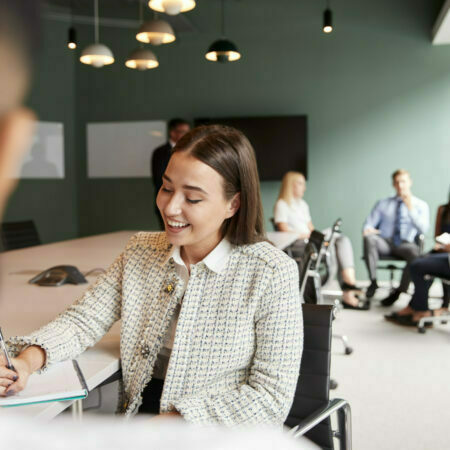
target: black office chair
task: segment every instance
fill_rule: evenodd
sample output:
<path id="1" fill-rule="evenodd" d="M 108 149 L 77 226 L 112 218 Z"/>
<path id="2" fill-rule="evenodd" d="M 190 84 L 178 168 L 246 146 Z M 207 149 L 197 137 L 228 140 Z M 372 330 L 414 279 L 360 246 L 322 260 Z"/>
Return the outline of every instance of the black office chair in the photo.
<path id="1" fill-rule="evenodd" d="M 3 249 L 5 251 L 19 249 L 34 246 L 42 244 L 41 243 L 37 230 L 33 221 L 29 219 L 28 221 L 14 222 L 2 223 L 0 227 L 0 231 Z"/>
<path id="2" fill-rule="evenodd" d="M 323 449 L 335 449 L 333 437 L 338 438 L 341 450 L 351 450 L 352 443 L 351 426 L 351 408 L 347 401 L 340 399 L 329 400 L 332 323 L 334 306 L 328 305 L 321 305 L 303 304 L 304 340 L 303 352 L 299 378 L 292 407 L 284 424 L 291 429 L 291 433 L 296 437 L 304 435 Z M 335 411 L 338 416 L 338 430 L 334 432 L 331 425 L 331 416 Z"/>
<path id="3" fill-rule="evenodd" d="M 312 232 L 301 262 L 300 277 L 300 293 L 305 303 L 316 304 L 324 304 L 325 302 L 322 293 L 322 287 L 329 276 L 328 268 L 331 262 L 324 262 L 329 256 L 329 247 L 333 244 L 339 230 L 342 221 L 338 219 L 333 226 L 331 234 L 328 240 L 325 240 L 325 235 L 315 230 Z M 353 352 L 353 348 L 348 344 L 348 339 L 346 335 L 333 334 L 333 337 L 339 339 L 343 345 L 345 354 L 349 355 Z M 341 307 L 340 300 L 335 300 L 334 303 L 335 308 Z M 333 388 L 338 387 L 333 380 Z"/>
<path id="4" fill-rule="evenodd" d="M 395 288 L 394 287 L 394 275 L 396 271 L 403 271 L 406 264 L 405 260 L 391 255 L 388 255 L 379 257 L 379 262 L 377 265 L 377 270 L 389 270 L 389 280 L 390 282 L 389 287 L 392 292 Z M 418 245 L 420 255 L 422 255 L 424 251 L 424 247 L 425 237 L 423 234 L 417 234 L 414 242 Z"/>

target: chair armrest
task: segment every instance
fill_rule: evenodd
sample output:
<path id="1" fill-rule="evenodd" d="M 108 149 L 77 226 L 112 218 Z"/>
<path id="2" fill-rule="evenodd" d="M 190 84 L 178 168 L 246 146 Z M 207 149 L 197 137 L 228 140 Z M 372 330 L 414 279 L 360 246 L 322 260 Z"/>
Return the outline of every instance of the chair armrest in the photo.
<path id="1" fill-rule="evenodd" d="M 289 433 L 296 437 L 302 436 L 336 411 L 339 415 L 338 421 L 339 429 L 339 434 L 338 436 L 341 440 L 341 447 L 347 450 L 351 450 L 351 409 L 349 404 L 346 400 L 340 399 L 333 399 L 324 407 L 317 410 L 290 430 Z"/>
<path id="2" fill-rule="evenodd" d="M 418 234 L 416 237 L 416 242 L 419 248 L 419 251 L 421 255 L 424 253 L 425 237 L 425 235 L 423 234 Z"/>

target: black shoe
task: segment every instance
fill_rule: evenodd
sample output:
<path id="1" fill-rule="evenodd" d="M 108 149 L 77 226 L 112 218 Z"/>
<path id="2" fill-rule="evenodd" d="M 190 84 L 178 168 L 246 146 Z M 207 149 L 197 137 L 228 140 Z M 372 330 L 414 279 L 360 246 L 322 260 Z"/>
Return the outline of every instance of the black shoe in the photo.
<path id="1" fill-rule="evenodd" d="M 394 290 L 391 294 L 380 302 L 381 305 L 386 307 L 391 306 L 397 301 L 401 293 L 400 291 L 396 290 Z"/>
<path id="2" fill-rule="evenodd" d="M 378 283 L 377 285 L 376 279 L 374 282 L 373 280 L 368 288 L 367 287 L 366 294 L 366 298 L 368 298 L 368 299 L 373 297 L 375 293 L 378 288 Z"/>
<path id="3" fill-rule="evenodd" d="M 359 301 L 358 305 L 354 306 L 344 302 L 342 302 L 342 305 L 344 309 L 350 309 L 355 310 L 366 311 L 370 309 L 370 301 L 366 301 Z"/>
<path id="4" fill-rule="evenodd" d="M 385 315 L 385 319 L 389 321 L 398 325 L 409 327 L 418 327 L 420 321 L 413 321 L 412 317 L 414 316 L 410 315 L 401 315 L 401 316 L 397 314 L 398 315 L 391 315 L 389 316 Z M 424 327 L 429 328 L 433 327 L 433 323 L 429 322 L 424 323 Z"/>

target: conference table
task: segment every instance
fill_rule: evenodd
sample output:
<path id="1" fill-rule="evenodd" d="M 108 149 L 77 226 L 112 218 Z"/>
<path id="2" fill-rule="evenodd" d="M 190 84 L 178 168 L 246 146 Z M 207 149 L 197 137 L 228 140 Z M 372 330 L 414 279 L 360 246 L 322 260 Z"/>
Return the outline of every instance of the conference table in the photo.
<path id="1" fill-rule="evenodd" d="M 89 284 L 72 285 L 68 284 L 56 287 L 44 287 L 27 283 L 32 277 L 48 268 L 59 265 L 74 265 L 84 274 L 94 269 L 107 269 L 124 248 L 129 239 L 136 231 L 121 231 L 106 234 L 76 239 L 6 252 L 0 254 L 0 323 L 5 337 L 26 335 L 51 321 L 57 315 L 62 312 L 84 293 L 87 287 L 94 282 L 98 274 L 86 277 Z M 77 358 L 90 392 L 117 372 L 120 367 L 119 337 L 120 333 L 120 325 L 118 321 L 105 336 L 93 347 L 87 350 Z M 60 401 L 47 403 L 8 408 L 8 414 L 25 414 L 45 420 L 51 419 L 73 404 L 75 416 L 81 415 L 81 401 Z M 276 247 L 283 249 L 293 243 L 297 238 L 295 233 L 269 232 L 268 237 Z"/>

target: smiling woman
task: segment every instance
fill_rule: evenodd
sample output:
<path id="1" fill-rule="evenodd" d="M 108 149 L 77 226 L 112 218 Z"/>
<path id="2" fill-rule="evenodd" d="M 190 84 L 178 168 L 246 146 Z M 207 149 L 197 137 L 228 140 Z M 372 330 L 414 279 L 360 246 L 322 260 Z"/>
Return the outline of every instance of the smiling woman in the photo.
<path id="1" fill-rule="evenodd" d="M 303 329 L 298 284 L 298 271 L 295 262 L 265 240 L 257 168 L 253 149 L 244 135 L 235 129 L 218 125 L 193 129 L 177 143 L 164 176 L 157 200 L 165 225 L 164 233 L 139 233 L 132 238 L 125 250 L 79 301 L 47 326 L 29 336 L 13 338 L 9 344 L 16 357 L 12 363 L 19 368 L 20 382 L 9 384 L 6 393 L 20 391 L 33 369 L 44 368 L 52 362 L 74 357 L 99 340 L 117 320 L 121 318 L 121 349 L 123 388 L 120 411 L 126 414 L 149 413 L 161 416 L 182 416 L 186 421 L 207 424 L 216 423 L 228 425 L 267 423 L 282 425 L 289 411 L 297 381 L 302 350 Z"/>

